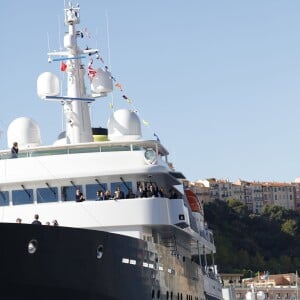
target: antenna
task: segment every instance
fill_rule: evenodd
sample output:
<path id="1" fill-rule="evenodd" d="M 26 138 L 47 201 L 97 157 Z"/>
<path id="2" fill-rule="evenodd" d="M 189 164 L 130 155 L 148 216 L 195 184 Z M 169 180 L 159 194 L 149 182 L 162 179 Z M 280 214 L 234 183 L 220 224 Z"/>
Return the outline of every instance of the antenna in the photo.
<path id="1" fill-rule="evenodd" d="M 110 45 L 109 30 L 108 14 L 107 9 L 105 13 L 106 15 L 106 29 L 107 39 L 108 55 L 108 65 L 110 70 L 112 70 L 111 65 L 110 49 Z"/>
<path id="2" fill-rule="evenodd" d="M 48 48 L 48 52 L 50 52 L 50 39 L 48 31 L 47 34 L 47 38 Z"/>
<path id="3" fill-rule="evenodd" d="M 108 65 L 110 72 L 112 72 L 111 63 L 110 46 L 109 29 L 108 15 L 108 11 L 106 9 L 105 13 L 106 17 L 106 30 L 107 40 L 108 56 Z M 113 93 L 111 93 L 111 99 L 112 107 L 114 110 L 114 100 Z"/>
<path id="4" fill-rule="evenodd" d="M 61 51 L 62 50 L 61 41 L 61 35 L 60 26 L 60 22 L 59 15 L 57 16 L 58 22 L 58 32 L 59 46 L 59 50 Z"/>

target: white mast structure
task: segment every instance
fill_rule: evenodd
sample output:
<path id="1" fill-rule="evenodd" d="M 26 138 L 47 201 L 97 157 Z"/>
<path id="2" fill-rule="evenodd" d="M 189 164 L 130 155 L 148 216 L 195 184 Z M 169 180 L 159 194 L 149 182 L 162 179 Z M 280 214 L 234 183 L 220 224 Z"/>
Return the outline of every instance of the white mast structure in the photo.
<path id="1" fill-rule="evenodd" d="M 89 49 L 81 50 L 77 44 L 77 38 L 83 36 L 82 31 L 76 31 L 76 24 L 80 23 L 80 6 L 73 7 L 70 0 L 69 7 L 64 9 L 65 18 L 64 22 L 68 29 L 64 37 L 64 46 L 67 50 L 66 51 L 52 52 L 48 52 L 48 62 L 57 61 L 66 61 L 67 83 L 67 96 L 58 96 L 59 92 L 59 82 L 56 75 L 48 72 L 41 74 L 38 80 L 38 94 L 42 99 L 63 102 L 64 106 L 64 112 L 66 120 L 66 143 L 71 144 L 91 142 L 93 141 L 92 129 L 89 108 L 89 103 L 95 100 L 94 98 L 87 98 L 86 89 L 84 81 L 85 69 L 81 61 L 82 58 L 85 58 L 84 54 L 89 55 L 98 54 L 98 49 Z M 106 70 L 98 69 L 93 76 L 92 81 L 92 96 L 97 97 L 106 96 L 107 92 L 112 92 L 112 81 L 111 74 Z M 58 57 L 53 59 L 51 57 Z"/>

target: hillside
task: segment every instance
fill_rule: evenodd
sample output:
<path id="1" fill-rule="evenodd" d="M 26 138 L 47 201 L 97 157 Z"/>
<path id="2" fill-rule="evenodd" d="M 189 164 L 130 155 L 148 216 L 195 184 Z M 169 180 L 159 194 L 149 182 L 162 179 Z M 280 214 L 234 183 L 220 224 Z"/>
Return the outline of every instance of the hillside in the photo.
<path id="1" fill-rule="evenodd" d="M 208 222 L 209 228 L 213 230 L 217 252 L 215 259 L 218 269 L 220 273 L 230 273 L 234 272 L 241 273 L 248 277 L 259 271 L 268 271 L 272 274 L 300 271 L 300 214 L 290 210 L 286 210 L 277 206 L 266 206 L 260 216 L 249 214 L 245 205 L 234 200 L 230 200 L 226 202 L 217 201 L 212 203 L 206 204 L 204 208 L 206 221 Z"/>

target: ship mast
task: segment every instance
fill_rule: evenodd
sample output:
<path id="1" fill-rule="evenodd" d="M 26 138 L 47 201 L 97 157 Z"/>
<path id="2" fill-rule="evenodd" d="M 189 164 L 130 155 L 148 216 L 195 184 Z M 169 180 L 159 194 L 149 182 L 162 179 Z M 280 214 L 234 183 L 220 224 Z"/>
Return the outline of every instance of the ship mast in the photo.
<path id="1" fill-rule="evenodd" d="M 92 97 L 88 97 L 84 81 L 85 69 L 82 59 L 92 55 L 98 55 L 98 49 L 80 49 L 77 43 L 77 38 L 83 37 L 83 32 L 76 30 L 76 25 L 80 23 L 80 6 L 73 7 L 70 0 L 68 7 L 64 9 L 64 22 L 68 29 L 64 36 L 64 45 L 65 51 L 48 52 L 48 62 L 57 61 L 61 62 L 63 67 L 62 71 L 65 71 L 67 75 L 67 96 L 59 96 L 59 82 L 56 75 L 48 72 L 41 74 L 38 79 L 38 94 L 42 99 L 62 102 L 64 106 L 64 111 L 66 122 L 66 143 L 69 144 L 93 142 L 93 138 L 90 114 L 89 109 L 89 103 L 96 100 L 93 98 L 105 96 L 113 90 L 112 79 L 110 72 L 106 69 L 101 69 L 93 70 L 94 74 L 91 80 L 91 87 Z"/>
<path id="2" fill-rule="evenodd" d="M 64 47 L 68 49 L 67 72 L 67 96 L 71 98 L 86 98 L 86 91 L 84 83 L 84 75 L 85 71 L 81 61 L 80 54 L 84 53 L 78 48 L 77 39 L 80 33 L 77 33 L 75 25 L 80 23 L 80 8 L 71 6 L 65 10 L 65 25 L 68 26 L 68 31 L 64 37 Z M 71 143 L 76 143 L 89 142 L 93 141 L 91 125 L 88 103 L 87 101 L 74 100 L 65 104 L 64 110 L 67 115 L 66 134 L 67 141 Z"/>
<path id="3" fill-rule="evenodd" d="M 84 81 L 85 70 L 81 60 L 84 56 L 81 54 L 92 54 L 97 53 L 98 49 L 93 49 L 81 50 L 77 44 L 77 38 L 83 34 L 79 31 L 76 31 L 76 25 L 80 23 L 80 6 L 73 7 L 70 1 L 69 7 L 64 9 L 65 17 L 64 22 L 68 29 L 64 36 L 64 46 L 68 51 L 51 52 L 47 54 L 51 62 L 53 56 L 57 56 L 61 57 L 53 60 L 60 61 L 66 61 L 67 85 L 67 97 L 57 97 L 59 100 L 63 100 L 64 106 L 64 112 L 66 119 L 66 140 L 68 144 L 92 142 L 93 140 L 90 115 L 88 106 L 90 102 L 95 100 L 87 97 Z M 46 99 L 52 99 L 56 97 L 46 97 Z"/>

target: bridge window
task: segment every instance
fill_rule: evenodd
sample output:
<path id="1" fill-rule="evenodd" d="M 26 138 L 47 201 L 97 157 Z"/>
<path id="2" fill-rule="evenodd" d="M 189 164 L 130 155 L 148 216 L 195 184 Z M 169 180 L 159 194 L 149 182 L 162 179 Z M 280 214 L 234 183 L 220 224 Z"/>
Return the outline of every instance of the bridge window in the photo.
<path id="1" fill-rule="evenodd" d="M 80 185 L 76 186 L 66 186 L 62 187 L 62 201 L 75 201 L 76 199 L 76 189 L 79 188 L 83 193 L 82 188 L 82 186 Z M 85 195 L 84 196 L 85 198 Z"/>
<path id="2" fill-rule="evenodd" d="M 13 190 L 12 193 L 12 200 L 14 205 L 29 204 L 33 203 L 33 190 L 31 189 L 23 189 L 21 190 Z"/>
<path id="3" fill-rule="evenodd" d="M 9 195 L 8 191 L 0 191 L 0 206 L 5 206 L 9 205 Z"/>
<path id="4" fill-rule="evenodd" d="M 56 187 L 49 187 L 47 188 L 38 188 L 37 191 L 37 202 L 39 203 L 56 202 L 58 201 L 58 188 Z"/>
<path id="5" fill-rule="evenodd" d="M 107 184 L 102 184 L 102 182 L 100 186 L 100 184 L 87 184 L 86 187 L 86 199 L 89 200 L 96 200 L 97 198 L 97 191 L 100 191 L 98 190 L 105 192 L 106 189 L 107 191 Z"/>

